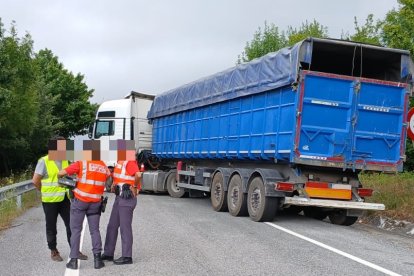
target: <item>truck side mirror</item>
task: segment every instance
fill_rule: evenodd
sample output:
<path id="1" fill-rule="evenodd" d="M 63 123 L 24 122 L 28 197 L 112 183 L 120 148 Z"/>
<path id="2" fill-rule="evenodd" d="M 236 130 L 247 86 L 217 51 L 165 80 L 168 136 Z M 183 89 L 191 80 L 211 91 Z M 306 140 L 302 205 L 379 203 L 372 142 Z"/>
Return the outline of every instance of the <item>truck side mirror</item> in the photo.
<path id="1" fill-rule="evenodd" d="M 93 124 L 91 124 L 89 125 L 88 134 L 88 138 L 91 139 L 92 139 L 93 133 Z"/>

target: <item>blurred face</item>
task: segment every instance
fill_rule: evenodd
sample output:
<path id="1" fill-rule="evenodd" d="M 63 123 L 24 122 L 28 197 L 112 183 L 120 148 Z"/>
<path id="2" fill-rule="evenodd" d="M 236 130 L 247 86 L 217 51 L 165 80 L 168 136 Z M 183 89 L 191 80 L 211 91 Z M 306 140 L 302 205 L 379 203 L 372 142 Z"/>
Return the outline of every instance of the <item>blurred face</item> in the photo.
<path id="1" fill-rule="evenodd" d="M 92 160 L 92 151 L 90 150 L 83 150 L 82 155 L 82 160 Z"/>
<path id="2" fill-rule="evenodd" d="M 58 161 L 67 160 L 66 157 L 66 140 L 62 140 L 50 139 L 48 145 L 48 155 L 49 160 L 54 160 Z"/>

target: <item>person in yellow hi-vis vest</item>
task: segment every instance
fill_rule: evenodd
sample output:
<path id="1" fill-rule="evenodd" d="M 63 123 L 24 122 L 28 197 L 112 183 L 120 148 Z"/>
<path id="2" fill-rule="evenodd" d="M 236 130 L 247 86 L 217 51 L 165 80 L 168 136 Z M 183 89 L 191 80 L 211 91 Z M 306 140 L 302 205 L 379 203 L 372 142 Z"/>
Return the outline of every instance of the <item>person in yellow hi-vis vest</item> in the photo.
<path id="1" fill-rule="evenodd" d="M 70 247 L 71 230 L 70 229 L 70 200 L 68 194 L 68 188 L 58 185 L 58 171 L 65 168 L 69 165 L 67 160 L 49 160 L 48 154 L 38 160 L 32 180 L 35 187 L 41 192 L 42 204 L 45 216 L 46 224 L 46 235 L 48 246 L 51 251 L 51 259 L 55 261 L 64 261 L 57 249 L 57 221 L 58 215 L 60 215 L 65 225 L 66 229 L 67 239 Z M 80 259 L 87 259 L 87 256 L 80 254 Z"/>

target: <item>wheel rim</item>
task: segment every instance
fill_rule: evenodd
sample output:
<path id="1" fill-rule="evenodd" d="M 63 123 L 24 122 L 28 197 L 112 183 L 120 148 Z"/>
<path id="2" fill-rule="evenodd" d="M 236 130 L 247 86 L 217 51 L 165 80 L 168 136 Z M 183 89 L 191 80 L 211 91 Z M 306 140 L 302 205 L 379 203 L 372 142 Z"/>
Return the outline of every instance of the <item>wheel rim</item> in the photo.
<path id="1" fill-rule="evenodd" d="M 260 207 L 261 201 L 262 200 L 261 197 L 260 189 L 259 188 L 255 188 L 252 193 L 250 198 L 251 208 L 255 214 Z"/>
<path id="2" fill-rule="evenodd" d="M 171 187 L 173 191 L 178 193 L 179 191 L 180 193 L 180 187 L 178 187 L 178 185 L 176 181 L 172 181 L 173 183 L 172 182 Z"/>
<path id="3" fill-rule="evenodd" d="M 231 202 L 232 207 L 236 207 L 240 199 L 240 192 L 238 187 L 233 187 L 231 192 L 230 195 L 231 199 L 230 204 Z"/>
<path id="4" fill-rule="evenodd" d="M 221 184 L 219 181 L 214 187 L 214 192 L 213 194 L 216 201 L 219 202 L 222 196 L 222 191 L 220 183 Z"/>

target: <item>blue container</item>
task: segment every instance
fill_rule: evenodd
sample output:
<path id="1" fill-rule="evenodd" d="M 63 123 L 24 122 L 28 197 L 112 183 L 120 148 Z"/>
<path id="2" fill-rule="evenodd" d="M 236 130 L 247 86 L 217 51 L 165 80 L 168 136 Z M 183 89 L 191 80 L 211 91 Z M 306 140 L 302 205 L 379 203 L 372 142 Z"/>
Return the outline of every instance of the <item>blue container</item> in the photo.
<path id="1" fill-rule="evenodd" d="M 157 97 L 148 115 L 153 124 L 153 153 L 162 158 L 185 159 L 218 159 L 259 160 L 263 162 L 284 162 L 316 166 L 388 171 L 401 170 L 405 147 L 406 126 L 405 121 L 407 111 L 409 80 L 408 68 L 409 60 L 408 52 L 340 41 L 309 39 L 294 46 L 201 80 L 167 92 Z M 344 60 L 358 61 L 362 64 L 352 65 L 352 74 L 347 74 Z M 361 47 L 361 51 L 352 51 L 353 47 Z M 333 65 L 324 61 L 332 59 Z M 362 58 L 354 53 L 363 53 Z"/>

